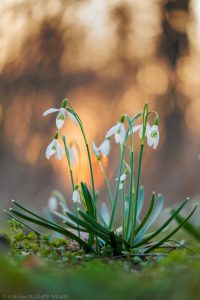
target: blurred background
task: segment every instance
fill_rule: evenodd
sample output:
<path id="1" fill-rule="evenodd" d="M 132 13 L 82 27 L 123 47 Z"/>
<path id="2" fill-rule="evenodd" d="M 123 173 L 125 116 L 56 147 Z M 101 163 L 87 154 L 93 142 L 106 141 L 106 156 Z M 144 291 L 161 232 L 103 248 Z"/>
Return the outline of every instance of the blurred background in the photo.
<path id="1" fill-rule="evenodd" d="M 31 207 L 42 207 L 46 204 L 52 189 L 58 189 L 70 199 L 71 195 L 68 170 L 65 162 L 54 160 L 46 161 L 45 150 L 55 133 L 55 115 L 42 118 L 42 113 L 50 107 L 58 107 L 63 99 L 68 97 L 83 120 L 89 141 L 94 140 L 98 144 L 102 143 L 106 131 L 118 121 L 122 113 L 129 113 L 131 117 L 143 108 L 144 103 L 148 100 L 151 110 L 157 110 L 160 116 L 160 144 L 156 151 L 146 146 L 145 150 L 142 181 L 149 196 L 150 191 L 162 192 L 168 205 L 181 201 L 184 197 L 197 195 L 200 191 L 200 162 L 198 158 L 200 151 L 200 0 L 176 0 L 172 1 L 150 0 L 28 0 L 1 0 L 0 7 L 0 207 L 8 207 L 11 197 Z M 68 142 L 76 139 L 82 152 L 80 179 L 90 182 L 87 160 L 82 139 L 79 130 L 68 120 L 65 130 Z M 112 165 L 116 171 L 119 160 L 118 152 L 112 143 L 112 154 L 104 162 L 109 178 L 114 180 L 117 175 L 112 173 Z M 96 161 L 93 157 L 97 188 L 102 189 L 102 177 Z"/>

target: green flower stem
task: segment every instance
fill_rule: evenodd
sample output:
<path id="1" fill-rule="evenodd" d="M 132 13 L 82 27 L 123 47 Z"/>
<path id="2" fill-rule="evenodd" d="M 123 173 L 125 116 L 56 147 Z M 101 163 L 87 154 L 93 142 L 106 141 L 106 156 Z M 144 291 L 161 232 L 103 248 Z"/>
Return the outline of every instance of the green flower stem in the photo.
<path id="1" fill-rule="evenodd" d="M 91 178 L 92 188 L 93 198 L 96 203 L 95 183 L 94 185 L 94 175 L 92 165 L 91 156 L 88 143 L 84 128 L 81 120 L 74 110 L 70 108 L 68 108 L 68 112 L 69 110 L 75 117 L 80 127 L 84 140 L 87 152 L 89 163 L 90 172 Z"/>
<path id="2" fill-rule="evenodd" d="M 130 186 L 129 203 L 129 209 L 128 213 L 127 226 L 126 239 L 129 239 L 129 235 L 131 231 L 132 227 L 133 229 L 132 223 L 134 211 L 134 197 L 135 193 L 134 186 L 134 154 L 133 150 L 131 150 L 130 155 L 130 164 L 131 168 L 130 181 Z"/>
<path id="3" fill-rule="evenodd" d="M 98 214 L 99 218 L 104 226 L 105 227 L 107 228 L 108 227 L 101 215 L 97 206 L 96 195 L 95 191 L 94 176 L 92 165 L 90 152 L 89 147 L 83 125 L 81 120 L 74 110 L 70 108 L 68 108 L 68 112 L 69 110 L 75 117 L 78 122 L 79 125 L 83 136 L 87 151 L 89 163 L 91 177 L 92 189 L 94 206 L 95 206 L 96 212 Z"/>
<path id="4" fill-rule="evenodd" d="M 66 137 L 63 135 L 62 139 L 64 144 L 65 152 L 69 167 L 70 173 L 71 182 L 73 191 L 74 191 L 75 187 L 73 173 L 72 169 L 71 162 L 69 154 L 69 152 L 66 141 Z"/>
<path id="5" fill-rule="evenodd" d="M 113 227 L 114 222 L 115 224 L 115 218 L 117 205 L 119 192 L 120 178 L 120 177 L 122 173 L 124 161 L 124 158 L 126 146 L 126 142 L 128 135 L 128 133 L 127 132 L 125 141 L 122 147 L 122 153 L 121 155 L 120 166 L 118 175 L 118 179 L 116 189 L 113 205 L 112 212 L 111 211 L 111 216 L 109 226 L 110 231 Z"/>
<path id="6" fill-rule="evenodd" d="M 133 240 L 134 240 L 136 232 L 137 213 L 138 205 L 139 192 L 140 182 L 141 173 L 142 161 L 144 146 L 144 145 L 142 142 L 140 149 L 139 163 L 138 168 L 137 181 L 136 192 L 135 203 L 134 216 L 132 230 L 131 235 Z"/>
<path id="7" fill-rule="evenodd" d="M 78 210 L 77 203 L 75 203 L 75 209 L 76 215 L 78 218 Z M 80 239 L 80 233 L 79 224 L 78 227 L 78 236 Z"/>
<path id="8" fill-rule="evenodd" d="M 103 174 L 106 185 L 107 190 L 109 198 L 110 209 L 111 208 L 112 210 L 113 202 L 112 194 L 111 192 L 109 182 L 104 168 L 102 164 L 101 160 L 98 160 L 100 168 Z"/>
<path id="9" fill-rule="evenodd" d="M 126 228 L 126 219 L 125 212 L 126 214 L 125 207 L 125 189 L 123 185 L 122 196 L 122 236 L 123 240 L 125 238 Z"/>
<path id="10" fill-rule="evenodd" d="M 131 140 L 130 159 L 130 169 L 131 167 L 130 174 L 130 184 L 129 203 L 129 207 L 128 214 L 127 225 L 126 230 L 127 228 L 126 236 L 127 240 L 129 239 L 129 235 L 131 231 L 132 227 L 132 223 L 134 211 L 134 198 L 135 192 L 134 173 L 134 139 L 132 127 L 130 119 L 128 115 L 126 118 L 128 122 L 129 125 L 129 129 L 131 133 Z"/>
<path id="11" fill-rule="evenodd" d="M 122 152 L 121 156 L 119 172 L 118 175 L 118 179 L 116 189 L 113 205 L 112 214 L 111 212 L 111 217 L 109 225 L 109 229 L 112 229 L 113 225 L 115 221 L 116 210 L 117 206 L 119 190 L 120 180 L 120 175 L 121 177 L 124 162 L 124 158 L 126 146 L 126 143 L 128 136 L 130 128 L 128 128 L 123 146 L 122 147 Z M 142 114 L 142 113 L 138 113 L 131 121 L 131 125 L 132 127 L 134 123 Z"/>
<path id="12" fill-rule="evenodd" d="M 137 180 L 136 189 L 135 204 L 134 213 L 132 230 L 130 238 L 131 238 L 131 241 L 134 241 L 136 233 L 137 214 L 138 206 L 139 191 L 140 185 L 141 172 L 142 162 L 144 147 L 145 138 L 147 123 L 149 113 L 148 112 L 148 104 L 146 103 L 144 107 L 143 114 L 143 125 L 142 140 L 140 148 L 139 162 L 138 167 Z"/>

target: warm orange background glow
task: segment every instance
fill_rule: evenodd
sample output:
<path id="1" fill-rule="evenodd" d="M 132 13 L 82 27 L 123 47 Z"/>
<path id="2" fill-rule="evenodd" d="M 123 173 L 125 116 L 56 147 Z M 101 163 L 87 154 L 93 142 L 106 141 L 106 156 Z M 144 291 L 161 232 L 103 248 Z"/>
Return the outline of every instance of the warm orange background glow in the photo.
<path id="1" fill-rule="evenodd" d="M 200 163 L 198 156 L 200 151 L 200 4 L 198 0 L 153 1 L 119 0 L 87 0 L 73 1 L 51 0 L 2 0 L 0 7 L 0 157 L 1 164 L 0 173 L 0 205 L 4 206 L 12 198 L 26 202 L 30 201 L 32 206 L 45 204 L 52 189 L 60 189 L 69 199 L 71 194 L 66 163 L 55 160 L 47 161 L 45 157 L 45 149 L 55 133 L 55 115 L 42 118 L 42 112 L 51 107 L 58 107 L 63 98 L 69 98 L 82 119 L 86 129 L 89 142 L 93 140 L 98 144 L 102 143 L 106 130 L 119 120 L 121 113 L 128 113 L 132 116 L 141 110 L 146 100 L 149 100 L 150 108 L 158 111 L 161 119 L 160 129 L 161 137 L 160 145 L 156 151 L 146 148 L 142 181 L 148 193 L 152 190 L 163 193 L 168 203 L 179 201 L 185 196 L 199 194 Z M 87 158 L 82 137 L 78 129 L 69 119 L 64 128 L 68 141 L 77 140 L 82 153 L 80 179 L 90 182 Z M 112 144 L 112 155 L 104 162 L 109 178 L 115 179 L 118 161 L 118 153 Z M 103 178 L 94 156 L 93 160 L 98 190 L 102 187 Z M 78 170 L 75 165 L 76 177 Z"/>

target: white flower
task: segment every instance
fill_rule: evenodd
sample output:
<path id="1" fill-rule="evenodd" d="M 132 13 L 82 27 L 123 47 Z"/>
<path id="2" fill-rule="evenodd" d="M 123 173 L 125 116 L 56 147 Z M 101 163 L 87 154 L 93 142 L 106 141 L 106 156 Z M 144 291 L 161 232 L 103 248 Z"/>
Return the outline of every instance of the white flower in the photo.
<path id="1" fill-rule="evenodd" d="M 141 125 L 137 125 L 132 127 L 133 133 L 137 132 L 138 130 L 139 132 L 139 136 L 141 140 L 142 138 L 143 128 L 143 124 L 139 124 Z M 146 137 L 148 134 L 148 132 L 150 128 L 150 125 L 147 123 L 145 135 Z"/>
<path id="2" fill-rule="evenodd" d="M 58 141 L 55 137 L 54 139 L 48 146 L 46 150 L 46 158 L 49 159 L 50 159 L 51 156 L 55 156 L 56 157 L 60 160 L 62 159 L 63 150 Z"/>
<path id="3" fill-rule="evenodd" d="M 56 198 L 52 196 L 51 196 L 48 201 L 48 206 L 49 210 L 55 210 L 56 212 L 58 205 L 58 203 Z"/>
<path id="4" fill-rule="evenodd" d="M 153 147 L 153 149 L 156 149 L 158 145 L 159 141 L 159 135 L 158 126 L 156 125 L 154 125 L 148 129 L 147 138 L 147 142 L 150 147 Z"/>
<path id="5" fill-rule="evenodd" d="M 78 190 L 74 190 L 73 194 L 72 195 L 72 201 L 76 204 L 77 203 L 81 203 L 81 198 L 79 193 Z"/>
<path id="6" fill-rule="evenodd" d="M 147 139 L 147 144 L 154 149 L 156 149 L 158 145 L 159 141 L 159 136 L 158 125 L 155 125 L 151 126 L 147 123 L 145 135 Z M 135 132 L 139 131 L 139 135 L 140 139 L 142 139 L 143 127 L 142 123 L 141 125 L 133 126 L 133 132 Z"/>
<path id="7" fill-rule="evenodd" d="M 96 146 L 94 142 L 92 144 L 93 150 L 96 157 L 99 158 L 101 155 L 108 156 L 108 155 L 110 151 L 110 141 L 107 139 L 105 139 L 102 144 L 98 147 Z"/>
<path id="8" fill-rule="evenodd" d="M 72 164 L 76 165 L 77 163 L 77 156 L 73 148 L 71 147 L 68 148 L 69 156 L 70 160 Z"/>
<path id="9" fill-rule="evenodd" d="M 51 108 L 49 109 L 43 113 L 43 116 L 47 116 L 47 115 L 55 112 L 59 112 L 58 113 L 56 120 L 56 125 L 58 129 L 61 129 L 64 124 L 65 120 L 67 116 L 67 114 L 76 125 L 78 124 L 78 123 L 74 115 L 65 108 L 63 107 L 59 108 L 61 109 Z"/>
<path id="10" fill-rule="evenodd" d="M 125 128 L 124 123 L 120 123 L 122 122 L 118 123 L 116 123 L 118 124 L 114 126 L 109 130 L 108 131 L 106 135 L 106 139 L 109 139 L 113 134 L 115 137 L 115 141 L 118 145 L 118 143 L 122 145 L 124 143 L 126 135 L 126 131 Z"/>
<path id="11" fill-rule="evenodd" d="M 124 173 L 120 176 L 120 179 L 119 190 L 123 189 L 123 186 L 125 181 L 127 177 L 127 175 L 128 174 Z M 116 178 L 116 181 L 118 181 L 118 178 Z"/>

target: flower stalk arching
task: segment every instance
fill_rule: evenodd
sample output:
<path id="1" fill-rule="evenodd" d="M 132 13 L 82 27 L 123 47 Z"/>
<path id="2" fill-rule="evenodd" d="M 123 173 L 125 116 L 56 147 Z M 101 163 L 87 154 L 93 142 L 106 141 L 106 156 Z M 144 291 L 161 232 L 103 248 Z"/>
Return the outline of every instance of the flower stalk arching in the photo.
<path id="1" fill-rule="evenodd" d="M 92 188 L 93 198 L 96 203 L 95 183 L 94 185 L 94 175 L 92 165 L 91 156 L 88 143 L 84 128 L 81 120 L 78 115 L 73 109 L 74 108 L 67 108 L 68 111 L 73 114 L 77 121 L 80 127 L 84 140 L 87 152 L 89 163 L 90 172 L 91 178 Z"/>
<path id="2" fill-rule="evenodd" d="M 103 225 L 107 228 L 108 227 L 101 215 L 97 206 L 96 196 L 94 180 L 94 175 L 92 165 L 91 156 L 89 148 L 89 146 L 85 132 L 82 122 L 77 113 L 71 108 L 67 108 L 68 111 L 73 114 L 77 121 L 80 127 L 84 140 L 87 152 L 89 164 L 91 178 L 92 188 L 93 200 L 96 212 Z"/>

